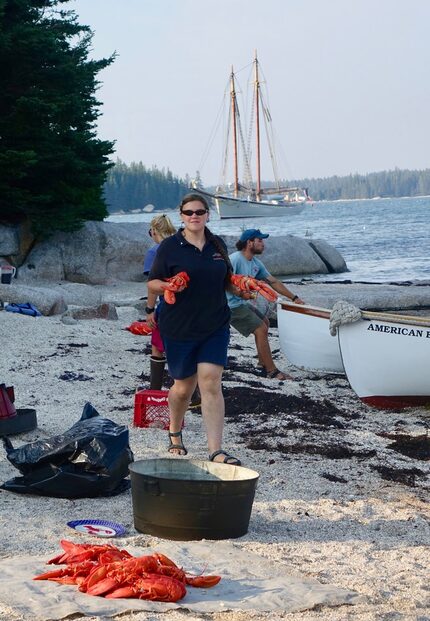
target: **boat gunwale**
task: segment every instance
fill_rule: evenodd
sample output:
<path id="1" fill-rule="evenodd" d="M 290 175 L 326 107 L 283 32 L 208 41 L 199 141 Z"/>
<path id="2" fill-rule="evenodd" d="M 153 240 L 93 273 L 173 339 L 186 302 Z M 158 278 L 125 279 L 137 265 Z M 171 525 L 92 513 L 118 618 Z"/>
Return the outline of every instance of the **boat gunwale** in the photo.
<path id="1" fill-rule="evenodd" d="M 278 300 L 278 305 L 284 310 L 294 312 L 300 314 L 321 318 L 329 320 L 330 319 L 331 311 L 328 309 L 313 306 L 309 305 L 301 305 L 281 299 L 282 300 Z"/>

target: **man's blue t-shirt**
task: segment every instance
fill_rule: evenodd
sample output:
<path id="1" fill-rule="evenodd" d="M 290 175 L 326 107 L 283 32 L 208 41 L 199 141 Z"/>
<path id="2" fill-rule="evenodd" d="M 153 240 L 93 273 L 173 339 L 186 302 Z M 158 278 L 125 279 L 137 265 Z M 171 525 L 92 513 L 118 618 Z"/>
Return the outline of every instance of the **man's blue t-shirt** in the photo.
<path id="1" fill-rule="evenodd" d="M 229 256 L 233 269 L 233 273 L 248 276 L 260 280 L 268 278 L 270 274 L 260 260 L 254 257 L 250 260 L 247 260 L 244 256 L 241 251 L 237 251 Z M 249 302 L 227 292 L 227 300 L 230 308 L 236 308 L 242 304 L 246 304 Z"/>

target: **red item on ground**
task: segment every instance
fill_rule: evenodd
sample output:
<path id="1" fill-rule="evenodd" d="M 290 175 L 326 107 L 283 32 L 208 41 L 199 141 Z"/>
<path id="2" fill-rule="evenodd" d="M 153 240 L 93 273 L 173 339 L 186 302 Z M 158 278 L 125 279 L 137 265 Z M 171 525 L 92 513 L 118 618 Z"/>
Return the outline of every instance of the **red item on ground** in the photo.
<path id="1" fill-rule="evenodd" d="M 168 391 L 156 390 L 148 390 L 136 391 L 134 399 L 134 426 L 139 427 L 154 427 L 169 430 L 169 424 Z"/>
<path id="2" fill-rule="evenodd" d="M 47 562 L 51 564 L 66 564 L 66 566 L 37 575 L 32 580 L 51 580 L 61 584 L 76 585 L 81 592 L 109 599 L 124 598 L 136 598 L 156 601 L 173 602 L 180 600 L 187 594 L 186 586 L 201 588 L 210 588 L 219 583 L 222 577 L 214 575 L 192 575 L 187 573 L 173 561 L 162 553 L 134 557 L 125 550 L 109 545 L 104 546 L 85 544 L 76 544 L 62 539 L 61 544 L 65 552 Z"/>
<path id="3" fill-rule="evenodd" d="M 146 336 L 152 333 L 152 328 L 146 323 L 148 322 L 140 321 L 135 321 L 129 326 L 125 329 L 136 335 L 141 335 Z"/>
<path id="4" fill-rule="evenodd" d="M 10 389 L 5 386 L 5 384 L 0 384 L 0 418 L 10 418 L 16 416 L 17 414 L 16 410 L 13 404 L 9 395 Z"/>

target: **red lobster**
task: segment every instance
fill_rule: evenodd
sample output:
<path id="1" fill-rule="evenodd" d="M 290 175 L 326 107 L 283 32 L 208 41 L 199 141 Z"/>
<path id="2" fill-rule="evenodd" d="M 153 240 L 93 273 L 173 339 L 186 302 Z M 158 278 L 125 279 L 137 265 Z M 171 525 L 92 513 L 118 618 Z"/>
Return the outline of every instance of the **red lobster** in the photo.
<path id="1" fill-rule="evenodd" d="M 260 294 L 269 301 L 272 302 L 276 301 L 278 297 L 277 293 L 267 284 L 265 282 L 255 279 L 251 277 L 237 274 L 231 274 L 231 281 L 233 285 L 234 285 L 241 291 L 247 292 L 254 291 Z"/>
<path id="2" fill-rule="evenodd" d="M 134 557 L 126 551 L 110 545 L 102 546 L 94 546 L 87 544 L 77 544 L 64 540 L 60 543 L 66 552 L 51 559 L 48 563 L 67 563 L 67 566 L 36 576 L 33 580 L 50 580 L 65 584 L 76 584 L 80 591 L 95 596 L 102 596 L 108 598 L 134 598 L 173 602 L 183 598 L 186 593 L 186 584 L 194 587 L 209 588 L 214 586 L 221 580 L 221 576 L 189 576 L 169 558 L 160 553 L 138 557 Z"/>
<path id="3" fill-rule="evenodd" d="M 176 298 L 175 293 L 179 292 L 186 288 L 190 279 L 188 275 L 184 270 L 172 277 L 165 279 L 169 283 L 172 288 L 168 289 L 165 289 L 163 294 L 165 299 L 166 303 L 170 304 L 174 304 L 176 302 Z"/>
<path id="4" fill-rule="evenodd" d="M 68 540 L 61 540 L 60 544 L 64 552 L 50 559 L 46 564 L 74 564 L 89 560 L 94 561 L 99 561 L 102 557 L 102 562 L 111 562 L 116 560 L 120 560 L 128 558 L 132 558 L 132 555 L 124 549 L 120 549 L 116 546 L 108 544 L 101 545 L 85 544 L 76 544 Z"/>
<path id="5" fill-rule="evenodd" d="M 148 324 L 147 322 L 143 321 L 135 321 L 129 326 L 125 329 L 136 335 L 141 335 L 146 336 L 152 333 L 152 329 Z"/>

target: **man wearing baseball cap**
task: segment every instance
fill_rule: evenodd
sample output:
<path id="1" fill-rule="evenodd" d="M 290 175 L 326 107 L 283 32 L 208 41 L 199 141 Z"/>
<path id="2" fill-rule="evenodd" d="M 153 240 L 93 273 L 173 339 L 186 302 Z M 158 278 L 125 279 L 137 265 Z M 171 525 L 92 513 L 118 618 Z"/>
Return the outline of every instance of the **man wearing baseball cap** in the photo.
<path id="1" fill-rule="evenodd" d="M 292 379 L 277 368 L 273 360 L 268 337 L 269 322 L 266 316 L 253 305 L 249 304 L 250 294 L 246 293 L 240 294 L 244 297 L 239 297 L 227 292 L 228 303 L 231 311 L 230 324 L 244 336 L 254 335 L 259 363 L 268 378 L 280 380 Z M 303 300 L 288 289 L 284 284 L 269 273 L 264 265 L 256 256 L 262 254 L 264 250 L 264 239 L 268 238 L 270 234 L 264 234 L 258 229 L 248 229 L 243 231 L 236 245 L 237 251 L 229 256 L 233 267 L 233 273 L 247 276 L 267 282 L 278 293 L 299 304 L 304 304 Z"/>

